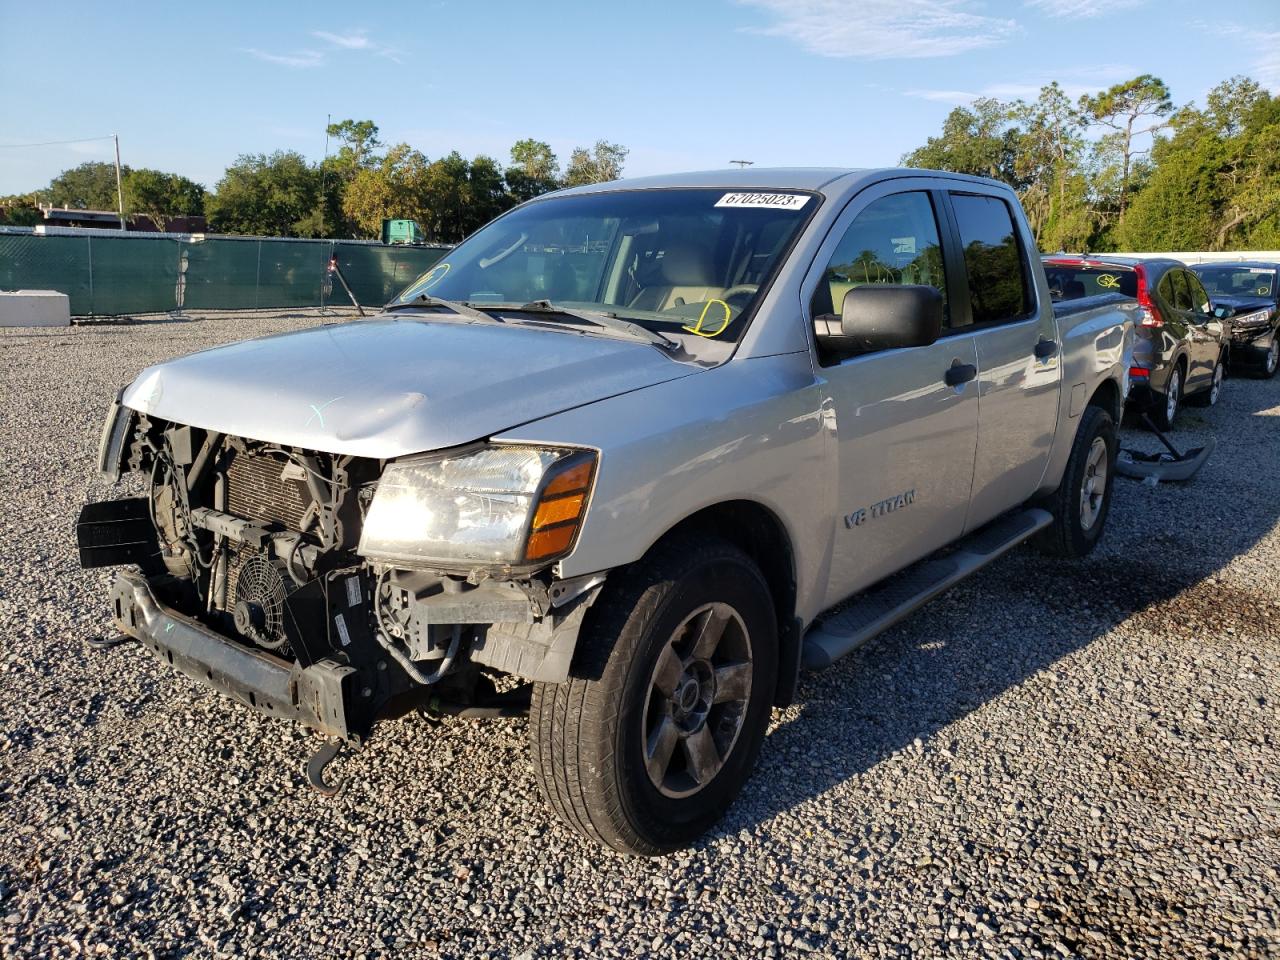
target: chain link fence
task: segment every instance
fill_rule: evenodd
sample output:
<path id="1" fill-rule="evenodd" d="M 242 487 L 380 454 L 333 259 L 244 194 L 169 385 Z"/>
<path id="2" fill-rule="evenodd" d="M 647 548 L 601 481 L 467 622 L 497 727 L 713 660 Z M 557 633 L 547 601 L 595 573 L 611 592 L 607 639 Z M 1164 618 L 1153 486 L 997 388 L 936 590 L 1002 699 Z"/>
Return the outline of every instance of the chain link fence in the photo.
<path id="1" fill-rule="evenodd" d="M 441 246 L 385 246 L 374 242 L 253 238 L 171 234 L 114 234 L 110 231 L 61 229 L 43 233 L 21 228 L 0 228 L 0 290 L 41 289 L 67 293 L 74 316 L 110 316 L 191 309 L 244 309 L 339 305 L 350 302 L 339 286 L 336 292 L 325 267 L 334 255 L 351 290 L 362 305 L 381 306 L 439 260 L 449 248 Z"/>

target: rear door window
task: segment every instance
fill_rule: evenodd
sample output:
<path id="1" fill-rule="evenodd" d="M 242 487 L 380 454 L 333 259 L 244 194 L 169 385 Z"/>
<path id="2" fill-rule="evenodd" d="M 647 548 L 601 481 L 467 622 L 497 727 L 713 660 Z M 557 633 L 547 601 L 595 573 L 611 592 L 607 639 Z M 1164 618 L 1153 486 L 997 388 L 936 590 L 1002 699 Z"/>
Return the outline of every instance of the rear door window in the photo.
<path id="1" fill-rule="evenodd" d="M 997 324 L 1023 319 L 1032 311 L 1034 303 L 1024 250 L 1008 204 L 1001 198 L 952 192 L 951 200 L 967 272 L 973 324 Z"/>
<path id="2" fill-rule="evenodd" d="M 1172 304 L 1175 310 L 1189 312 L 1193 311 L 1191 291 L 1188 285 L 1186 273 L 1180 270 L 1172 270 L 1169 275 L 1172 289 Z"/>
<path id="3" fill-rule="evenodd" d="M 1183 273 L 1187 283 L 1193 309 L 1196 314 L 1203 317 L 1211 313 L 1210 299 L 1202 283 L 1194 273 L 1188 271 Z"/>

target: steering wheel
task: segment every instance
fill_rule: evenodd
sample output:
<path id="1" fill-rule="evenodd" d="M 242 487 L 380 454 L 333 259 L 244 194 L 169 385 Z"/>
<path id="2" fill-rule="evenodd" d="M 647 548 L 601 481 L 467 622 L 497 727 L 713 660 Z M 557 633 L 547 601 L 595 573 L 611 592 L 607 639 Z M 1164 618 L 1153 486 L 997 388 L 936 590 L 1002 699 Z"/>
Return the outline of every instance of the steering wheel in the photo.
<path id="1" fill-rule="evenodd" d="M 759 290 L 759 285 L 755 284 L 739 284 L 726 289 L 717 299 L 727 302 L 734 297 L 754 295 Z"/>

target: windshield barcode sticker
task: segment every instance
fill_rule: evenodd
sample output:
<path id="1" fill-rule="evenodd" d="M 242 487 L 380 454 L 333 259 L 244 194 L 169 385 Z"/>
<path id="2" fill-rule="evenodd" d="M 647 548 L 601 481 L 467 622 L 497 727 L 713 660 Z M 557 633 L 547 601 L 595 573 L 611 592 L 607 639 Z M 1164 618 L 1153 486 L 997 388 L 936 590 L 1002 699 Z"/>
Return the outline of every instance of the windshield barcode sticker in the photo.
<path id="1" fill-rule="evenodd" d="M 805 205 L 809 197 L 805 195 L 773 193 L 747 192 L 749 193 L 727 193 L 714 205 L 718 207 L 782 209 L 800 209 Z"/>

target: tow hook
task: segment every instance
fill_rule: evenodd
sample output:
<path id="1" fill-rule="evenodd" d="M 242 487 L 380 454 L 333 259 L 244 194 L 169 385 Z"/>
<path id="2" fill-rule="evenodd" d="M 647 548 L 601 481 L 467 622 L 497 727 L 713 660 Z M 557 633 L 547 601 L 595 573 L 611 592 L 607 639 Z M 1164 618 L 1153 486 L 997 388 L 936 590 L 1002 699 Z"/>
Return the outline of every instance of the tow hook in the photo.
<path id="1" fill-rule="evenodd" d="M 305 765 L 305 776 L 311 787 L 323 796 L 330 797 L 336 796 L 341 790 L 345 782 L 341 777 L 330 784 L 324 778 L 325 770 L 343 751 L 345 744 L 340 740 L 328 740 L 312 756 Z"/>
<path id="2" fill-rule="evenodd" d="M 104 651 L 133 641 L 133 638 L 124 634 L 115 634 L 113 635 L 108 635 L 88 637 L 84 640 L 84 644 L 91 649 L 97 651 Z"/>

